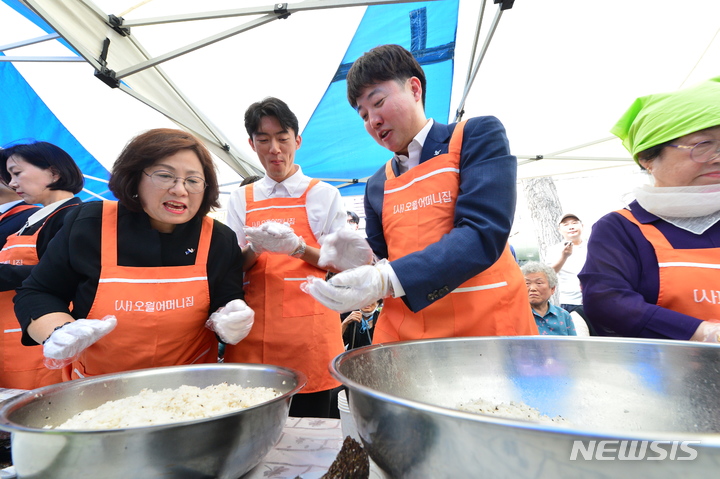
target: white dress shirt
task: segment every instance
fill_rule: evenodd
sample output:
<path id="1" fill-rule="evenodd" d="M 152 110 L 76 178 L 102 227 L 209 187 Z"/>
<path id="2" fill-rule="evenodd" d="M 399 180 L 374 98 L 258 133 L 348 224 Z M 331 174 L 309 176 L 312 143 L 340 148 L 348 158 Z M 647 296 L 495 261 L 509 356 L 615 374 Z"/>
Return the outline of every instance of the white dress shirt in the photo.
<path id="1" fill-rule="evenodd" d="M 308 193 L 306 210 L 307 210 L 309 225 L 318 241 L 322 242 L 322 237 L 346 227 L 347 215 L 341 196 L 338 189 L 327 183 L 321 181 Z M 302 173 L 302 168 L 298 165 L 298 169 L 292 176 L 279 183 L 267 176 L 251 184 L 255 200 L 282 197 L 298 198 L 304 193 L 312 179 Z M 236 232 L 241 248 L 247 244 L 244 228 L 246 221 L 246 212 L 247 208 L 244 188 L 239 188 L 231 193 L 228 205 L 227 220 L 227 225 Z"/>
<path id="2" fill-rule="evenodd" d="M 423 146 L 427 136 L 434 122 L 434 119 L 429 119 L 426 124 L 414 138 L 408 146 L 408 156 L 402 155 L 395 155 L 395 158 L 398 163 L 399 172 L 401 174 L 418 165 L 420 160 Z"/>

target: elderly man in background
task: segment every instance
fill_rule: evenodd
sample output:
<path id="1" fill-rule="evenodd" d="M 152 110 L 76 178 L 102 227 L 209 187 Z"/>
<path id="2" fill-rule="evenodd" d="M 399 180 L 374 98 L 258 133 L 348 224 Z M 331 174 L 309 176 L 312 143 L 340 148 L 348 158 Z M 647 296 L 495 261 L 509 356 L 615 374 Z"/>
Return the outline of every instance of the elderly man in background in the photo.
<path id="1" fill-rule="evenodd" d="M 577 335 L 573 321 L 569 313 L 565 310 L 549 303 L 549 300 L 554 293 L 558 283 L 558 278 L 553 268 L 539 262 L 528 262 L 521 267 L 527 288 L 529 301 L 540 335 L 556 335 L 573 336 Z"/>

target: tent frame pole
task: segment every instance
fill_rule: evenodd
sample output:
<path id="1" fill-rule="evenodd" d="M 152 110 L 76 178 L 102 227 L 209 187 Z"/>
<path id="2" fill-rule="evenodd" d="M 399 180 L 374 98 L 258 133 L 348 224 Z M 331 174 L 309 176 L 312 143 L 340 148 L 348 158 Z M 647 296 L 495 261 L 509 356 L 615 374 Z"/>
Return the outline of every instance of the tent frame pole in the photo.
<path id="1" fill-rule="evenodd" d="M 113 25 L 114 28 L 128 28 L 132 26 L 149 25 L 222 18 L 249 15 L 265 14 L 264 16 L 246 23 L 219 33 L 164 54 L 157 56 L 115 73 L 114 78 L 120 79 L 160 64 L 201 48 L 279 19 L 285 19 L 293 13 L 303 11 L 354 6 L 364 6 L 380 4 L 403 3 L 413 3 L 420 0 L 342 0 L 324 1 L 317 0 L 303 2 L 295 7 L 285 3 L 276 3 L 269 7 L 260 7 L 161 17 L 124 22 L 123 18 L 115 17 L 120 20 L 119 24 Z"/>
<path id="2" fill-rule="evenodd" d="M 287 3 L 275 3 L 270 6 L 259 6 L 199 13 L 185 14 L 131 20 L 122 22 L 124 27 L 129 27 L 153 25 L 168 23 L 177 23 L 181 22 L 225 18 L 240 16 L 271 14 L 281 14 L 282 18 L 286 18 L 291 14 L 296 12 L 357 6 L 365 6 L 398 3 L 413 3 L 421 0 L 332 0 L 308 0 L 295 5 Z"/>

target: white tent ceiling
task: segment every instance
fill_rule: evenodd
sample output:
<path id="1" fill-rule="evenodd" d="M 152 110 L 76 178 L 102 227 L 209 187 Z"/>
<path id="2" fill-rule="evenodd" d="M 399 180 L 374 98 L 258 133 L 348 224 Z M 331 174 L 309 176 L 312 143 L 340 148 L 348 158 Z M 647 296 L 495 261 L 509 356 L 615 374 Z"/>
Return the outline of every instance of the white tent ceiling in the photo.
<path id="1" fill-rule="evenodd" d="M 609 140 L 608 130 L 634 98 L 651 92 L 674 90 L 720 74 L 719 1 L 698 0 L 688 4 L 674 0 L 553 0 L 537 1 L 517 0 L 513 8 L 504 12 L 465 104 L 465 117 L 486 114 L 497 115 L 506 126 L 514 153 L 520 158 L 520 178 L 563 174 L 632 164 L 618 140 Z M 214 150 L 241 175 L 259 166 L 248 147 L 241 116 L 248 104 L 271 94 L 286 99 L 305 125 L 333 75 L 365 9 L 356 7 L 294 12 L 288 19 L 269 22 L 163 63 L 161 68 L 182 95 L 157 87 L 158 76 L 148 70 L 128 76 L 147 75 L 133 90 L 137 96 L 156 96 L 155 107 L 163 112 L 190 102 L 203 114 L 176 114 L 180 121 L 200 131 L 209 142 L 229 146 L 229 150 Z M 137 25 L 144 18 L 268 5 L 257 1 L 206 0 L 202 2 L 179 0 L 96 0 L 94 6 L 83 0 L 64 1 L 32 0 L 27 2 L 51 18 L 68 18 L 73 26 L 60 30 L 67 39 L 79 37 L 95 42 L 93 51 L 78 50 L 85 58 L 99 59 L 101 48 L 95 39 L 121 36 L 100 23 L 87 24 L 82 16 L 104 18 L 105 13 L 120 16 L 131 26 L 132 38 L 149 57 L 172 56 L 175 50 L 247 22 L 263 23 L 262 15 L 169 24 Z M 97 155 L 108 165 L 131 134 L 125 131 L 165 125 L 168 121 L 138 102 L 127 102 L 94 77 L 88 64 L 16 64 L 23 74 L 32 76 L 35 86 L 65 123 L 77 123 L 96 144 L 113 145 L 109 153 Z M 461 0 L 456 56 L 456 78 L 451 111 L 458 107 L 468 69 L 480 1 Z M 112 48 L 107 58 L 116 72 L 123 72 L 134 58 L 133 50 Z M 24 39 L 11 36 L 17 23 L 2 11 L 0 15 L 0 45 Z M 488 0 L 481 44 L 497 7 Z M 13 49 L 12 54 L 31 55 L 48 44 Z M 322 4 L 317 2 L 292 2 L 296 5 Z M 44 34 L 38 30 L 24 38 Z"/>

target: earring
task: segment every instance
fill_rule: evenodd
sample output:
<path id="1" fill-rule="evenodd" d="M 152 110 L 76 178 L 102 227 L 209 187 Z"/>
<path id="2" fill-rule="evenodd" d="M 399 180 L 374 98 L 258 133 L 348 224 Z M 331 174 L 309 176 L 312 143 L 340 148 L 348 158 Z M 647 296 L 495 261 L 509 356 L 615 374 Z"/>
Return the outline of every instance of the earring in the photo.
<path id="1" fill-rule="evenodd" d="M 132 195 L 132 198 L 138 198 L 138 194 L 134 194 L 136 195 Z"/>

